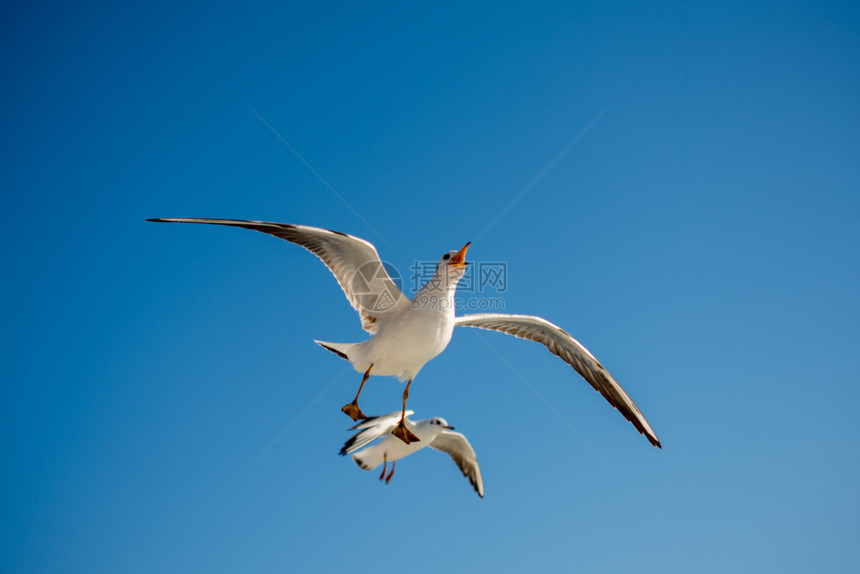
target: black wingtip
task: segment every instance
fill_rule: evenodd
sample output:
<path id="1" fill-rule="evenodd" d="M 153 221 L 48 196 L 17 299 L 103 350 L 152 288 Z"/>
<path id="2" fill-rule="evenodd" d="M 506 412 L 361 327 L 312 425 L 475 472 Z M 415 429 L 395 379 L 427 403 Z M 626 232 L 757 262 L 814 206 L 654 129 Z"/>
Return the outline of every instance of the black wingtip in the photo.
<path id="1" fill-rule="evenodd" d="M 340 450 L 339 453 L 340 456 L 345 456 L 352 445 L 355 444 L 358 435 L 357 435 L 350 438 L 343 446 Z"/>

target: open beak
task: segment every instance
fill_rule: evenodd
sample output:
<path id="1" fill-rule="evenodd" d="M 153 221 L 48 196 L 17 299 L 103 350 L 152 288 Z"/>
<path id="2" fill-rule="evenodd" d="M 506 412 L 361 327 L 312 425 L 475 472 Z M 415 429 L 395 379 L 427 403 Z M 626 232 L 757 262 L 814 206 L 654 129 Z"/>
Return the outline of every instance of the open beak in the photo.
<path id="1" fill-rule="evenodd" d="M 446 426 L 443 428 L 450 430 L 454 430 L 454 427 L 452 426 Z"/>
<path id="2" fill-rule="evenodd" d="M 466 253 L 471 243 L 472 242 L 468 242 L 462 249 L 458 251 L 450 261 L 448 265 L 459 266 L 464 266 L 468 263 L 465 260 Z"/>

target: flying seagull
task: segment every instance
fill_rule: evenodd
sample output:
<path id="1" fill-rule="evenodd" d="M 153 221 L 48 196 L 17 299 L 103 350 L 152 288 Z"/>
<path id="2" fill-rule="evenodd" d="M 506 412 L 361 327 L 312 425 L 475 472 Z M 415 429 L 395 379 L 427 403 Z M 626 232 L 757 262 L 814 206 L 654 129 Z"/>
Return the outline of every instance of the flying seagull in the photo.
<path id="1" fill-rule="evenodd" d="M 361 431 L 346 442 L 339 454 L 343 456 L 349 454 L 360 468 L 370 471 L 383 464 L 383 469 L 379 479 L 389 483 L 394 473 L 396 460 L 407 457 L 427 446 L 446 453 L 452 458 L 479 496 L 483 499 L 484 493 L 482 477 L 475 453 L 465 436 L 454 431 L 444 419 L 438 417 L 412 422 L 408 417 L 413 414 L 412 409 L 404 412 L 398 411 L 382 416 L 367 419 L 349 429 Z M 405 426 L 421 440 L 406 445 L 391 432 L 398 427 L 398 420 L 405 414 Z M 393 463 L 386 478 L 387 462 Z M 370 446 L 364 447 L 383 436 L 383 439 Z"/>
<path id="2" fill-rule="evenodd" d="M 440 259 L 433 275 L 411 300 L 404 296 L 385 269 L 374 246 L 365 240 L 339 232 L 308 226 L 257 221 L 187 218 L 148 219 L 148 221 L 210 224 L 239 227 L 269 234 L 299 245 L 317 256 L 334 275 L 349 301 L 359 314 L 363 328 L 372 335 L 368 340 L 357 343 L 335 343 L 316 341 L 319 345 L 349 361 L 363 377 L 355 399 L 341 409 L 355 421 L 366 418 L 358 406 L 358 398 L 369 375 L 394 376 L 406 382 L 400 421 L 392 433 L 406 443 L 420 439 L 405 426 L 406 404 L 412 380 L 426 363 L 444 350 L 450 341 L 455 325 L 497 331 L 540 343 L 571 366 L 657 448 L 661 448 L 660 441 L 634 402 L 609 373 L 586 348 L 561 328 L 538 316 L 486 313 L 455 316 L 454 297 L 457 284 L 467 271 L 465 258 L 470 242 L 458 250 L 445 253 Z"/>

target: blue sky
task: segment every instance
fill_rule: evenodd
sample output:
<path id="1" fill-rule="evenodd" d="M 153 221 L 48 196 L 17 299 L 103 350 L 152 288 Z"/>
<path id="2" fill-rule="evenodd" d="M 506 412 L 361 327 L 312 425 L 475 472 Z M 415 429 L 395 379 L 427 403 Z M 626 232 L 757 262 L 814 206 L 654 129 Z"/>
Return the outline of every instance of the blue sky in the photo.
<path id="1" fill-rule="evenodd" d="M 137 6 L 7 2 L 0 9 L 3 260 L 2 505 L 0 562 L 8 572 L 317 572 L 406 568 L 419 572 L 619 571 L 656 572 L 857 571 L 860 566 L 860 468 L 857 418 L 860 329 L 860 10 L 850 3 L 593 3 L 374 5 L 155 2 Z M 301 223 L 352 233 L 376 243 L 382 257 L 403 272 L 471 240 L 470 260 L 506 263 L 508 291 L 460 296 L 503 296 L 504 312 L 539 314 L 567 329 L 595 354 L 633 397 L 665 445 L 657 451 L 568 367 L 541 347 L 498 334 L 464 331 L 416 377 L 409 404 L 419 418 L 441 416 L 471 439 L 483 471 L 487 497 L 480 500 L 444 454 L 424 450 L 401 463 L 390 486 L 337 455 L 350 422 L 338 409 L 353 396 L 361 376 L 311 340 L 358 341 L 366 336 L 333 279 L 316 259 L 294 245 L 244 230 L 145 223 L 149 217 L 226 217 Z M 363 394 L 362 408 L 376 415 L 397 409 L 402 386 L 392 378 L 373 378 Z"/>

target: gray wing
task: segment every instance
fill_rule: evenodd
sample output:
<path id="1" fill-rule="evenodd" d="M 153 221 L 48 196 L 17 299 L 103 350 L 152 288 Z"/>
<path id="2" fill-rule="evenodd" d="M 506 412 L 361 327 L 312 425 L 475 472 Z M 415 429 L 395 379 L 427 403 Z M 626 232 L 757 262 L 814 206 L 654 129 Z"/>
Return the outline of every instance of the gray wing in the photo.
<path id="1" fill-rule="evenodd" d="M 368 418 L 351 427 L 349 430 L 359 430 L 359 432 L 348 440 L 341 449 L 339 453 L 342 456 L 353 453 L 389 432 L 396 426 L 400 419 L 401 415 L 401 411 L 400 410 L 381 416 Z M 411 428 L 411 422 L 407 418 L 415 413 L 411 409 L 405 412 L 407 419 L 407 426 Z"/>
<path id="2" fill-rule="evenodd" d="M 363 328 L 370 333 L 376 333 L 380 324 L 393 314 L 409 305 L 409 300 L 404 296 L 386 271 L 374 246 L 365 240 L 338 232 L 310 226 L 254 221 L 196 218 L 166 218 L 147 220 L 157 222 L 198 223 L 239 227 L 266 233 L 296 244 L 308 250 L 320 259 L 334 275 L 353 308 L 359 313 Z"/>
<path id="3" fill-rule="evenodd" d="M 428 446 L 434 449 L 447 453 L 454 461 L 462 472 L 464 476 L 468 478 L 474 489 L 482 499 L 484 495 L 484 491 L 482 478 L 476 455 L 468 440 L 460 433 L 445 430 L 434 439 Z"/>
<path id="4" fill-rule="evenodd" d="M 647 421 L 633 401 L 623 389 L 589 351 L 570 335 L 559 327 L 539 317 L 533 316 L 486 313 L 466 315 L 456 318 L 456 325 L 503 332 L 517 337 L 534 341 L 542 344 L 573 367 L 589 384 L 603 395 L 610 404 L 621 412 L 654 446 L 661 448 L 660 442 Z"/>

